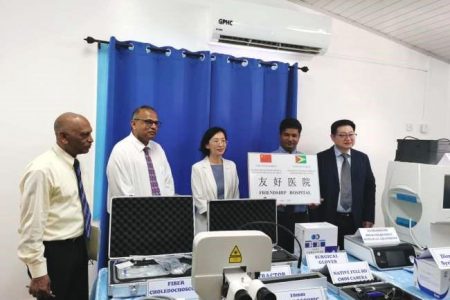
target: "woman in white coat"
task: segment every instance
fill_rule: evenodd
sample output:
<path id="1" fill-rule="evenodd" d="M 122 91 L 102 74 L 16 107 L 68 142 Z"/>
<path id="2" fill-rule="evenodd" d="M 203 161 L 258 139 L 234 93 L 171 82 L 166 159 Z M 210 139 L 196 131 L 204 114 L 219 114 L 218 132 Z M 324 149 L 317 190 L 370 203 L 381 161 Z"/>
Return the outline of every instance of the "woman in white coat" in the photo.
<path id="1" fill-rule="evenodd" d="M 235 199 L 239 198 L 239 188 L 238 190 L 239 181 L 235 163 L 234 162 L 223 158 L 227 145 L 227 135 L 225 129 L 218 127 L 212 127 L 205 132 L 201 141 L 200 147 L 200 151 L 205 155 L 204 159 L 196 163 L 192 166 L 191 181 L 191 187 L 196 209 L 196 233 L 207 230 L 207 201 L 215 199 Z"/>

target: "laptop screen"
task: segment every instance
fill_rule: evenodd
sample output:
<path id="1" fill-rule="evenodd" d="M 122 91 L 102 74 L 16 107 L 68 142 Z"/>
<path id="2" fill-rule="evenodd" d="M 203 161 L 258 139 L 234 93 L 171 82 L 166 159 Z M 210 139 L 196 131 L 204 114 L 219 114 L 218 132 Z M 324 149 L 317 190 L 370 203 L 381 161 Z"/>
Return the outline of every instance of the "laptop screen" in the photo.
<path id="1" fill-rule="evenodd" d="M 208 230 L 211 231 L 238 230 L 258 230 L 263 232 L 271 238 L 273 244 L 277 244 L 277 229 L 275 224 L 277 223 L 277 216 L 276 199 L 237 199 L 235 200 L 213 200 L 208 202 Z M 269 222 L 272 224 L 258 224 L 250 225 L 251 222 Z"/>
<path id="2" fill-rule="evenodd" d="M 112 199 L 110 222 L 110 235 L 109 252 L 110 258 L 115 258 L 142 255 L 159 255 L 164 254 L 187 253 L 192 252 L 192 243 L 194 236 L 194 228 L 193 201 L 191 196 L 177 196 L 171 197 L 158 196 L 154 197 L 118 197 Z"/>

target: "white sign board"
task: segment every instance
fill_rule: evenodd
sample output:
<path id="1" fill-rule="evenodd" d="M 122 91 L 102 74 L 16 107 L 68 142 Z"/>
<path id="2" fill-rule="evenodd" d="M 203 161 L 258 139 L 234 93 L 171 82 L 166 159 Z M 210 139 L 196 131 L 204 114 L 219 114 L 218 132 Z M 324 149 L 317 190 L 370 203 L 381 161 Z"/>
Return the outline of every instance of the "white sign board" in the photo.
<path id="1" fill-rule="evenodd" d="M 320 192 L 317 165 L 317 159 L 316 155 L 293 154 L 273 153 L 248 153 L 248 162 L 249 188 L 250 198 L 273 198 L 277 199 L 277 203 L 286 205 L 320 203 Z"/>
<path id="2" fill-rule="evenodd" d="M 448 269 L 450 269 L 450 247 L 442 247 L 438 248 L 430 248 L 428 249 L 439 269 L 443 270 Z"/>
<path id="3" fill-rule="evenodd" d="M 283 264 L 281 265 L 274 265 L 272 266 L 270 271 L 268 272 L 261 272 L 260 275 L 260 279 L 272 278 L 285 276 L 292 275 L 291 265 Z"/>
<path id="4" fill-rule="evenodd" d="M 191 277 L 182 277 L 180 278 L 166 279 L 156 280 L 152 280 L 148 281 L 147 288 L 147 296 L 168 296 L 179 299 L 180 298 L 199 298 L 192 286 Z"/>
<path id="5" fill-rule="evenodd" d="M 399 238 L 394 227 L 374 227 L 372 228 L 359 228 L 359 233 L 361 236 L 364 244 L 371 245 L 377 244 L 381 245 L 390 244 L 399 244 L 400 242 Z"/>
<path id="6" fill-rule="evenodd" d="M 330 264 L 340 264 L 347 263 L 348 261 L 348 257 L 346 252 L 334 252 L 332 253 L 321 253 L 307 254 L 306 257 L 307 262 L 309 270 L 318 270 L 322 269 L 325 265 Z"/>
<path id="7" fill-rule="evenodd" d="M 311 299 L 318 300 L 327 299 L 325 289 L 324 289 L 320 287 L 303 289 L 288 291 L 276 292 L 277 300 L 313 300 Z"/>
<path id="8" fill-rule="evenodd" d="M 341 264 L 328 264 L 327 267 L 329 272 L 331 276 L 332 282 L 335 284 L 350 283 L 366 281 L 370 281 L 373 280 L 373 276 L 370 270 L 368 263 L 365 261 L 361 261 L 359 262 L 353 262 Z"/>

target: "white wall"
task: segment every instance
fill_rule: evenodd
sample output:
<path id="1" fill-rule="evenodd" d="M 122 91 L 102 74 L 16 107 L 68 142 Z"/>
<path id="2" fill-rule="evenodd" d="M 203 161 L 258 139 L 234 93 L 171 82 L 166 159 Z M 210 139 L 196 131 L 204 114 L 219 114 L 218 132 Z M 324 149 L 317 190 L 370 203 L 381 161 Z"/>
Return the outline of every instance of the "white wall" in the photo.
<path id="1" fill-rule="evenodd" d="M 300 76 L 299 117 L 305 127 L 302 136 L 302 149 L 309 153 L 331 146 L 331 140 L 326 138 L 330 133 L 330 126 L 333 121 L 340 118 L 348 118 L 355 121 L 358 135 L 355 147 L 367 153 L 370 157 L 377 184 L 376 224 L 383 226 L 384 222 L 380 205 L 388 161 L 393 160 L 395 156 L 396 140 L 409 135 L 425 139 L 436 139 L 450 136 L 447 114 L 449 105 L 449 65 L 418 53 L 385 39 L 336 20 L 333 24 L 333 30 L 331 47 L 325 56 L 315 58 L 307 64 L 311 67 L 311 72 Z M 420 132 L 420 124 L 426 124 L 429 132 L 425 134 Z M 413 131 L 406 131 L 407 123 L 412 125 Z"/>
<path id="2" fill-rule="evenodd" d="M 35 1 L 20 0 L 12 1 L 0 0 L 0 27 L 3 31 L 0 46 L 0 125 L 2 136 L 0 157 L 3 164 L 0 169 L 1 191 L 0 221 L 2 269 L 0 273 L 0 289 L 4 299 L 29 299 L 25 286 L 28 282 L 24 266 L 16 257 L 19 196 L 18 183 L 26 163 L 53 144 L 52 124 L 56 116 L 65 111 L 73 111 L 85 114 L 94 124 L 96 103 L 96 47 L 82 41 L 88 34 L 103 40 L 114 34 L 119 39 L 127 39 L 198 50 L 208 48 L 208 8 L 199 4 L 209 1 L 87 0 L 68 1 L 45 0 Z M 449 108 L 449 65 L 410 50 L 392 42 L 335 20 L 333 27 L 333 38 L 327 55 L 304 61 L 312 71 L 300 75 L 299 117 L 304 126 L 300 149 L 312 154 L 331 145 L 329 138 L 329 125 L 336 119 L 346 117 L 356 121 L 358 134 L 357 147 L 370 155 L 378 185 L 378 202 L 383 186 L 387 162 L 394 158 L 395 139 L 408 135 L 424 138 L 448 137 L 450 125 L 445 115 Z M 291 62 L 302 58 L 295 55 L 277 55 L 262 51 L 244 50 L 215 46 L 213 50 L 237 54 Z M 295 7 L 293 3 L 277 0 L 264 0 L 265 4 Z M 424 135 L 417 131 L 422 122 L 428 125 L 429 133 Z M 86 158 L 87 165 L 93 167 L 93 151 Z M 377 223 L 382 224 L 381 211 L 377 205 Z M 406 123 L 413 124 L 413 132 L 406 132 Z"/>

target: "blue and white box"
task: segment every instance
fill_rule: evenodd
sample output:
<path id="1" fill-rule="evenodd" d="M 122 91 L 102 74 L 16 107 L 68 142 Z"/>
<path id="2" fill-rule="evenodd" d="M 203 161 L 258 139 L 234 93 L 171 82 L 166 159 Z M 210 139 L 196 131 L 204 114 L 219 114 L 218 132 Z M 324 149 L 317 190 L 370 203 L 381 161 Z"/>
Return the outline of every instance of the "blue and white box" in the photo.
<path id="1" fill-rule="evenodd" d="M 448 295 L 450 284 L 450 247 L 445 247 L 443 248 L 430 248 L 426 250 L 414 260 L 414 282 L 415 286 L 425 293 L 426 293 L 438 299 L 443 299 Z"/>
<path id="2" fill-rule="evenodd" d="M 297 223 L 295 226 L 295 236 L 299 241 L 301 245 L 302 249 L 302 257 L 304 258 L 306 254 L 316 253 L 335 252 L 337 251 L 337 227 L 334 225 L 327 222 L 317 222 L 313 223 Z M 294 244 L 294 254 L 298 256 L 300 255 L 298 245 L 296 241 Z"/>

